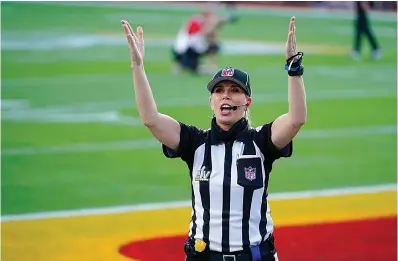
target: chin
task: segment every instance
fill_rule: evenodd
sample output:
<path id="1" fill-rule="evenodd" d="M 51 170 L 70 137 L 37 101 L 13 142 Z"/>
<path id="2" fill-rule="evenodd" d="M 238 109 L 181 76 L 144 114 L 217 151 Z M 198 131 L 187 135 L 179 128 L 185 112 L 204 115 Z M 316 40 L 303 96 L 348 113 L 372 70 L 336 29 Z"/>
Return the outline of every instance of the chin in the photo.
<path id="1" fill-rule="evenodd" d="M 217 117 L 217 121 L 222 124 L 227 125 L 232 125 L 238 121 L 240 119 L 237 119 L 231 115 L 232 116 L 224 116 L 220 115 Z"/>

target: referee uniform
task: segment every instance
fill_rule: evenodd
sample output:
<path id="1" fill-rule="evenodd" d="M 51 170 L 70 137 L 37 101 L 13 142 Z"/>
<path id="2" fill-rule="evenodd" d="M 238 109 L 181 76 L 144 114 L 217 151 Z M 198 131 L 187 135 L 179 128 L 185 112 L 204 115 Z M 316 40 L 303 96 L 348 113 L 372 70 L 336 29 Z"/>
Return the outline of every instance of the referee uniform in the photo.
<path id="1" fill-rule="evenodd" d="M 180 143 L 177 152 L 163 145 L 163 152 L 167 158 L 181 158 L 188 166 L 191 180 L 192 198 L 192 213 L 188 237 L 184 247 L 187 257 L 187 261 L 247 261 L 256 260 L 266 261 L 277 260 L 272 234 L 274 227 L 267 198 L 267 190 L 269 178 L 273 162 L 282 157 L 290 157 L 292 153 L 292 141 L 282 150 L 277 149 L 271 140 L 271 122 L 255 128 L 250 127 L 247 120 L 243 118 L 236 123 L 229 131 L 223 131 L 216 123 L 213 117 L 210 128 L 205 130 L 181 123 Z M 208 86 L 209 90 L 216 84 L 223 80 L 231 80 L 237 82 L 245 83 L 246 91 L 251 94 L 249 75 L 242 71 L 235 69 L 235 73 L 227 79 L 218 72 Z"/>

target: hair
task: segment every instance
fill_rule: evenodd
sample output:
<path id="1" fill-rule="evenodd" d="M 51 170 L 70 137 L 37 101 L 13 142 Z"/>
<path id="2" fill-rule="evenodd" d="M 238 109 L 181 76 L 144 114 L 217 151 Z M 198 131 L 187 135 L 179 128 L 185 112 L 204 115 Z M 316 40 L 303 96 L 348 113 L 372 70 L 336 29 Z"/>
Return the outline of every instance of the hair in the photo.
<path id="1" fill-rule="evenodd" d="M 251 120 L 250 108 L 246 108 L 248 109 L 245 111 L 245 117 L 248 122 L 248 126 L 251 127 L 252 127 Z"/>
<path id="2" fill-rule="evenodd" d="M 245 112 L 245 117 L 248 122 L 249 129 L 251 127 L 252 127 L 251 117 L 250 110 L 251 104 L 247 106 Z M 246 98 L 250 98 L 252 97 L 247 94 L 246 95 Z"/>

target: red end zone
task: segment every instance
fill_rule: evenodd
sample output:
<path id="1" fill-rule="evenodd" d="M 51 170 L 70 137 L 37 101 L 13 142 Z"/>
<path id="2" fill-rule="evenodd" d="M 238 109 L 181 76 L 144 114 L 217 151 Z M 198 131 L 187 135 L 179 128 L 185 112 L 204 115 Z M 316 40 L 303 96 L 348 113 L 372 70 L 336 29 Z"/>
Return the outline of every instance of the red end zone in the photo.
<path id="1" fill-rule="evenodd" d="M 299 226 L 290 226 L 278 227 L 275 233 L 278 255 L 281 261 L 376 261 L 380 260 L 387 261 L 397 261 L 397 217 L 386 217 L 388 218 L 371 219 L 355 221 Z M 186 235 L 179 235 L 172 237 L 156 238 L 151 240 L 137 241 L 123 245 L 119 248 L 119 252 L 123 255 L 141 261 L 173 261 L 184 260 L 183 245 Z"/>

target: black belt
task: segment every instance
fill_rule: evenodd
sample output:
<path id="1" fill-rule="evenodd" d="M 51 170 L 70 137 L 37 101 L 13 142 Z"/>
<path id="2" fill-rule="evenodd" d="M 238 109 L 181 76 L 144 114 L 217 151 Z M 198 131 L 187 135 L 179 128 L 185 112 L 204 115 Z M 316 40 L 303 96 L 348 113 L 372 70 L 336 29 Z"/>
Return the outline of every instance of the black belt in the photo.
<path id="1" fill-rule="evenodd" d="M 246 253 L 232 254 L 226 254 L 210 251 L 210 256 L 209 261 L 252 261 L 252 259 L 251 255 Z"/>
<path id="2" fill-rule="evenodd" d="M 274 255 L 276 252 L 274 245 L 274 239 L 272 233 L 268 239 L 263 242 L 258 246 L 247 247 L 242 251 L 232 252 L 228 253 L 218 252 L 212 251 L 207 248 L 205 252 L 199 253 L 193 250 L 193 246 L 189 244 L 190 240 L 185 242 L 186 247 L 184 249 L 187 256 L 190 256 L 189 252 L 189 248 L 193 251 L 190 253 L 196 255 L 198 259 L 193 259 L 187 258 L 187 260 L 210 261 L 255 261 L 259 260 L 268 261 L 274 261 Z"/>

